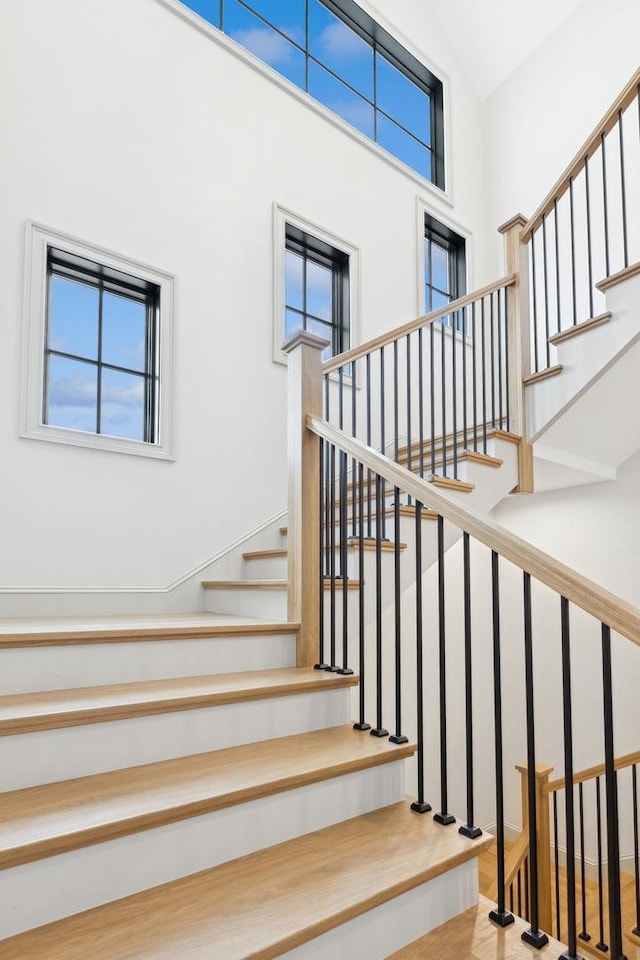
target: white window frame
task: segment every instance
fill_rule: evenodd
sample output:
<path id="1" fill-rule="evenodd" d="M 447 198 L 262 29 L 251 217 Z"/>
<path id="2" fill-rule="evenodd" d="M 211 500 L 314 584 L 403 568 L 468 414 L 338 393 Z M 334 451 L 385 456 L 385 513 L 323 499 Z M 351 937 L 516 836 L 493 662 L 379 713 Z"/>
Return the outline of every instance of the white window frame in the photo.
<path id="1" fill-rule="evenodd" d="M 26 229 L 21 408 L 20 437 L 173 461 L 173 414 L 174 276 L 130 258 L 32 221 L 27 221 Z M 46 424 L 43 420 L 43 405 L 47 294 L 47 252 L 50 247 L 61 249 L 155 284 L 160 288 L 159 351 L 159 402 L 157 443 L 114 437 Z"/>
<path id="2" fill-rule="evenodd" d="M 360 342 L 360 248 L 314 223 L 301 217 L 278 203 L 274 203 L 273 208 L 273 362 L 287 364 L 287 356 L 281 349 L 285 339 L 285 267 L 286 228 L 289 224 L 343 252 L 349 257 L 349 337 L 350 347 L 357 346 Z"/>

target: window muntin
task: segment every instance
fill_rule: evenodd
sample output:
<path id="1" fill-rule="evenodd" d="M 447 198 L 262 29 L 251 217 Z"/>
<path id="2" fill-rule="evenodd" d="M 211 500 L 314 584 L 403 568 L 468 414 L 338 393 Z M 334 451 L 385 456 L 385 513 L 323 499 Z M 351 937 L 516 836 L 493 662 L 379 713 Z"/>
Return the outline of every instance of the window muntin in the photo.
<path id="1" fill-rule="evenodd" d="M 48 302 L 44 360 L 43 425 L 156 444 L 158 433 L 158 328 L 159 286 L 50 246 L 47 252 Z"/>
<path id="2" fill-rule="evenodd" d="M 285 335 L 286 339 L 302 328 L 328 340 L 330 344 L 323 353 L 324 360 L 349 348 L 349 258 L 347 254 L 312 236 L 288 224 L 285 235 L 285 283 L 284 287 Z"/>
<path id="3" fill-rule="evenodd" d="M 440 223 L 429 215 L 425 214 L 423 249 L 424 253 L 424 304 L 425 314 L 435 310 L 463 296 L 466 291 L 466 264 L 464 239 L 448 227 Z M 450 314 L 440 319 L 441 325 L 451 327 L 454 322 Z M 456 329 L 462 330 L 462 316 L 456 316 Z"/>
<path id="4" fill-rule="evenodd" d="M 181 0 L 188 6 L 383 148 L 424 177 L 444 189 L 443 87 L 440 81 L 352 0 L 291 0 L 286 4 L 269 0 Z"/>

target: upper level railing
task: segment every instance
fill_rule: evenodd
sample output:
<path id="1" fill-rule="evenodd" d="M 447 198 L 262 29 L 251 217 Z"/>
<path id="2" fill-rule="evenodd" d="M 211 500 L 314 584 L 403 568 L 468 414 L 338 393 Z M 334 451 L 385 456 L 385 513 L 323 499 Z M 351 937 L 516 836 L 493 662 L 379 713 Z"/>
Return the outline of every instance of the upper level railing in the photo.
<path id="1" fill-rule="evenodd" d="M 531 353 L 533 372 L 552 365 L 552 348 L 570 328 L 601 317 L 605 309 L 604 293 L 611 279 L 640 260 L 640 226 L 634 211 L 640 206 L 640 73 L 639 69 L 585 142 L 553 188 L 523 228 L 522 241 L 529 245 L 531 282 Z"/>

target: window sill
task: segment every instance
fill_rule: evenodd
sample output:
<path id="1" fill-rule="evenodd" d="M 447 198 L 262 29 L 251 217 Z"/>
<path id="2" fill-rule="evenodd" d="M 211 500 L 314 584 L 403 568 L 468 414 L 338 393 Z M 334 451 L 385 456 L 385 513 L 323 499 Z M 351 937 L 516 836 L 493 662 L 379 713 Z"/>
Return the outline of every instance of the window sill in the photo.
<path id="1" fill-rule="evenodd" d="M 87 433 L 82 431 L 42 424 L 38 427 L 21 431 L 19 436 L 24 439 L 30 439 L 63 444 L 86 448 L 163 460 L 175 462 L 175 458 L 168 449 L 159 444 L 154 444 L 122 438 Z"/>

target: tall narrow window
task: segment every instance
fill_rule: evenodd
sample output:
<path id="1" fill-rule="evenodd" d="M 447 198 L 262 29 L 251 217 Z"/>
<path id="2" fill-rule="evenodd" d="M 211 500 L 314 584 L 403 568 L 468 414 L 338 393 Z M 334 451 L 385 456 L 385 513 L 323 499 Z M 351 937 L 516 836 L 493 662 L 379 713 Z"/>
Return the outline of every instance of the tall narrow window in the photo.
<path id="1" fill-rule="evenodd" d="M 159 286 L 60 249 L 49 247 L 47 254 L 47 317 L 44 365 L 43 424 L 152 444 L 157 442 L 159 381 L 158 366 L 158 336 Z"/>
<path id="2" fill-rule="evenodd" d="M 353 0 L 238 0 L 182 0 L 185 4 L 359 131 L 425 178 L 444 190 L 445 184 L 444 155 L 443 84 L 432 72 L 378 24 Z"/>
<path id="3" fill-rule="evenodd" d="M 338 354 L 349 348 L 349 255 L 287 223 L 285 238 L 285 339 L 300 329 L 307 330 L 329 341 L 329 345 L 323 353 L 324 359 Z"/>
<path id="4" fill-rule="evenodd" d="M 463 237 L 425 213 L 424 240 L 424 304 L 425 314 L 435 310 L 463 296 L 466 291 L 466 275 L 465 242 Z M 451 326 L 453 322 L 451 315 L 446 315 L 440 322 L 445 326 Z M 462 317 L 457 317 L 456 322 L 457 330 L 462 328 Z"/>

